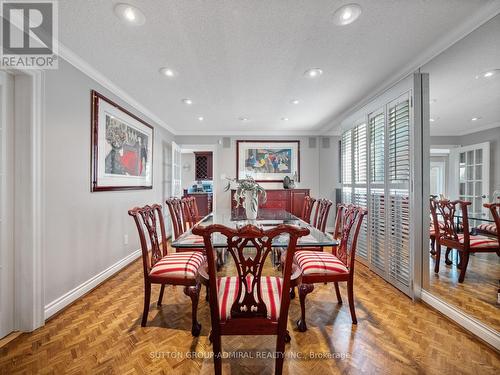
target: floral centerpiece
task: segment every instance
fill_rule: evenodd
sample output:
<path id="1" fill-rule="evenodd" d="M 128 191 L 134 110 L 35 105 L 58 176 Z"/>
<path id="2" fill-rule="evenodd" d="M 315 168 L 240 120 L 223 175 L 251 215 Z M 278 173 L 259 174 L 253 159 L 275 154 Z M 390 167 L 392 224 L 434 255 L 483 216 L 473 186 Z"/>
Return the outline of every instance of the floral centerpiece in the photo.
<path id="1" fill-rule="evenodd" d="M 228 183 L 224 191 L 228 191 L 233 186 L 236 190 L 233 197 L 236 202 L 236 207 L 242 206 L 245 208 L 247 219 L 254 221 L 257 217 L 259 198 L 264 204 L 267 198 L 265 189 L 260 185 L 251 177 L 249 175 L 244 179 L 240 180 L 227 178 Z"/>

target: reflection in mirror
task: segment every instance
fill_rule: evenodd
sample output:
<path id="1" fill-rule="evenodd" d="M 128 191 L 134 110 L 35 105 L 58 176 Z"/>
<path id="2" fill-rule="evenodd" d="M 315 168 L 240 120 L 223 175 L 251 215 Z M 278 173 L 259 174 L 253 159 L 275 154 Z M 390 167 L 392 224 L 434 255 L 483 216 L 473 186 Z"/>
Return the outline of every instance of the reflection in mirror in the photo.
<path id="1" fill-rule="evenodd" d="M 500 49 L 497 44 L 500 39 L 500 14 L 489 21 L 455 44 L 421 68 L 421 72 L 429 73 L 430 89 L 430 162 L 429 171 L 431 200 L 430 208 L 431 226 L 429 230 L 430 248 L 424 250 L 424 271 L 424 289 L 473 318 L 500 332 L 500 248 L 498 234 L 499 221 L 492 212 L 500 209 L 493 204 L 500 204 Z"/>

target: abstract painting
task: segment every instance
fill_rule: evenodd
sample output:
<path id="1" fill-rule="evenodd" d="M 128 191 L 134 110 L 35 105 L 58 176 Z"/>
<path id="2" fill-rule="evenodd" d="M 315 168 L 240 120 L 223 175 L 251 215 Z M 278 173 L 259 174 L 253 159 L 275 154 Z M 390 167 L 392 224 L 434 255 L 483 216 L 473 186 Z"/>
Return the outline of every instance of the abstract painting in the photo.
<path id="1" fill-rule="evenodd" d="M 92 92 L 92 141 L 92 191 L 126 190 L 139 189 L 152 189 L 152 184 L 153 128 L 142 120 L 93 90 Z"/>
<path id="2" fill-rule="evenodd" d="M 237 143 L 237 178 L 242 179 L 249 175 L 257 181 L 264 182 L 281 182 L 286 175 L 292 179 L 299 180 L 300 160 L 300 141 L 246 141 L 239 140 Z"/>

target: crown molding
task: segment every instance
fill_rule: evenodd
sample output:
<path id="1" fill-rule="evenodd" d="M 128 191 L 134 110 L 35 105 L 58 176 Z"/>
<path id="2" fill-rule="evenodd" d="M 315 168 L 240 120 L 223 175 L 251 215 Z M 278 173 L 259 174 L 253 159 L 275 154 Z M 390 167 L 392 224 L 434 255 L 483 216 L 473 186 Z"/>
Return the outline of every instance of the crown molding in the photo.
<path id="1" fill-rule="evenodd" d="M 500 0 L 494 0 L 494 1 L 482 7 L 474 14 L 464 22 L 456 27 L 449 33 L 440 38 L 428 48 L 426 49 L 408 64 L 394 74 L 388 79 L 384 81 L 355 104 L 340 114 L 328 120 L 329 124 L 321 128 L 323 134 L 334 128 L 340 127 L 341 122 L 373 100 L 382 93 L 386 91 L 411 74 L 419 70 L 425 64 L 482 25 L 500 13 Z"/>
<path id="2" fill-rule="evenodd" d="M 245 136 L 283 136 L 285 132 L 287 136 L 328 136 L 329 134 L 320 133 L 319 131 L 287 131 L 285 130 L 277 131 L 222 131 L 212 130 L 214 131 L 177 131 L 175 135 L 180 136 Z M 333 136 L 338 134 L 332 134 Z"/>
<path id="3" fill-rule="evenodd" d="M 172 127 L 167 124 L 150 110 L 136 100 L 124 90 L 117 85 L 92 66 L 86 61 L 63 44 L 58 41 L 59 51 L 58 55 L 70 64 L 95 81 L 129 105 L 147 117 L 176 136 L 177 132 Z"/>

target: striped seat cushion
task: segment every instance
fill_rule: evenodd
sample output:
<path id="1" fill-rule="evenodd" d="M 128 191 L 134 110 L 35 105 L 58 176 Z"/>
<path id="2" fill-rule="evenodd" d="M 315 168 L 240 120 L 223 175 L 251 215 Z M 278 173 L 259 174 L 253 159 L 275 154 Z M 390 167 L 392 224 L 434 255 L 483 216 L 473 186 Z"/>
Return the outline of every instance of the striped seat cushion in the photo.
<path id="1" fill-rule="evenodd" d="M 280 277 L 261 276 L 261 291 L 262 301 L 265 303 L 267 311 L 267 318 L 278 321 L 281 304 L 282 280 Z M 240 286 L 238 281 L 238 277 L 235 276 L 231 277 L 224 277 L 218 278 L 218 296 L 220 317 L 223 322 L 231 318 L 231 308 L 236 298 L 237 298 Z M 251 288 L 253 276 L 247 276 L 247 285 Z M 254 297 L 257 301 L 256 294 L 257 292 L 255 288 L 254 293 Z M 243 292 L 241 296 L 243 298 L 244 294 Z"/>
<path id="2" fill-rule="evenodd" d="M 478 248 L 497 248 L 499 245 L 498 239 L 480 235 L 470 235 L 470 245 L 471 249 Z M 459 241 L 460 243 L 464 243 L 464 235 L 462 234 L 458 234 Z"/>
<path id="3" fill-rule="evenodd" d="M 169 254 L 164 257 L 155 264 L 150 273 L 151 276 L 159 276 L 185 278 L 194 278 L 198 271 L 198 269 L 205 260 L 204 255 L 198 251 L 191 251 L 189 252 L 184 252 Z"/>
<path id="4" fill-rule="evenodd" d="M 484 223 L 477 226 L 477 229 L 482 231 L 485 232 L 491 233 L 496 235 L 497 234 L 497 228 L 495 223 L 492 224 Z"/>
<path id="5" fill-rule="evenodd" d="M 294 258 L 295 261 L 301 269 L 304 275 L 313 274 L 348 274 L 349 271 L 342 261 L 332 254 L 328 252 L 304 251 L 296 251 Z"/>

